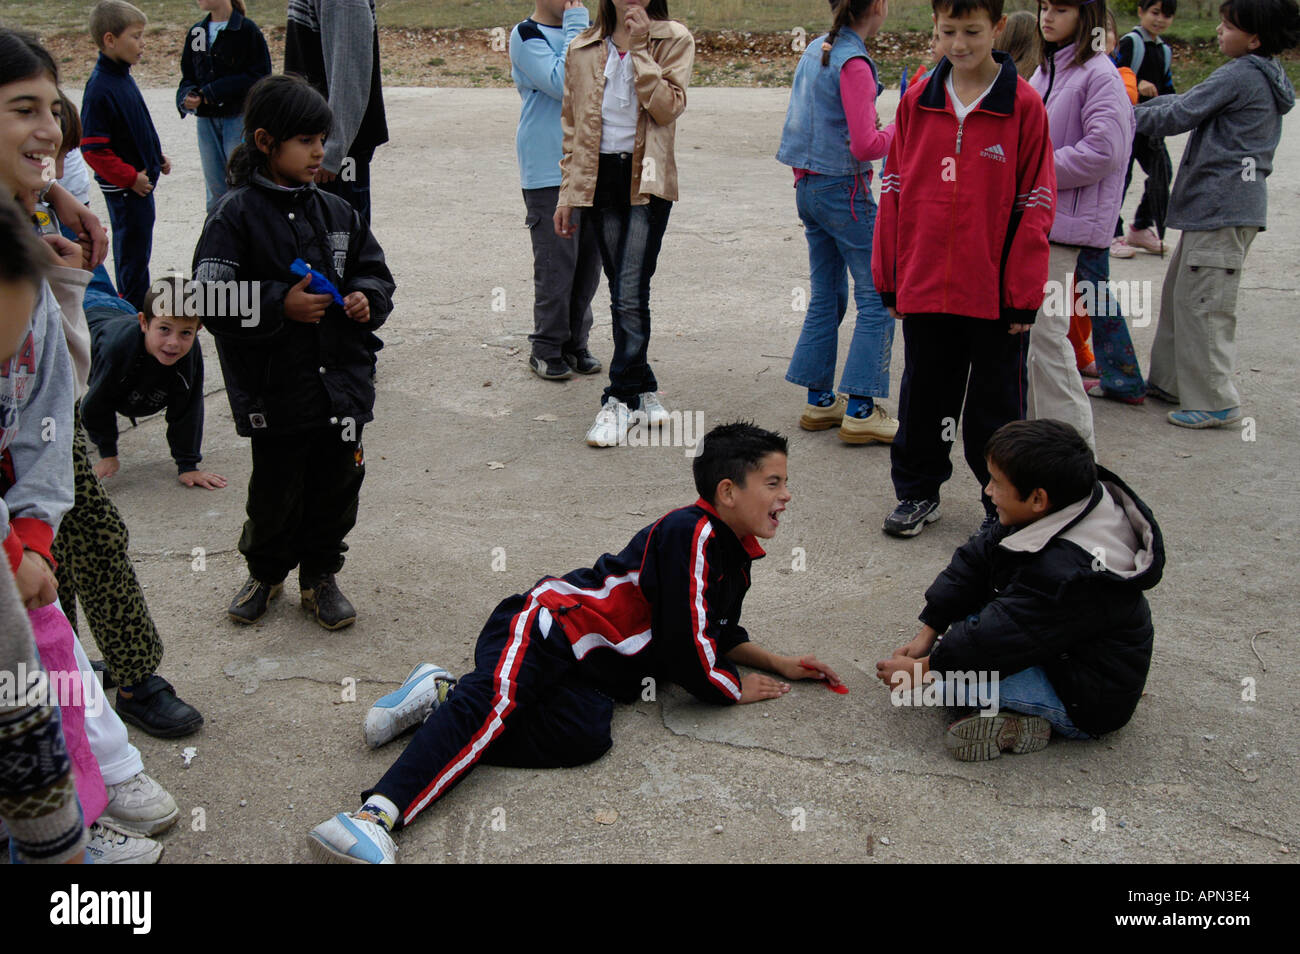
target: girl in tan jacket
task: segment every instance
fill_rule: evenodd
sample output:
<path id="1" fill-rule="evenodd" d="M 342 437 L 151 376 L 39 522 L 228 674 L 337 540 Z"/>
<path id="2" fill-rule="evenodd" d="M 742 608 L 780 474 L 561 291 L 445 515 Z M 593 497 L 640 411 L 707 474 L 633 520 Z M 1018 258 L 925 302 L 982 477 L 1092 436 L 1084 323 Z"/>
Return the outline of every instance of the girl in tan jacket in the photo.
<path id="1" fill-rule="evenodd" d="M 674 149 L 675 119 L 684 111 L 694 52 L 694 38 L 682 24 L 669 20 L 666 0 L 600 0 L 595 24 L 573 41 L 568 49 L 562 115 L 563 144 L 562 181 L 554 222 L 559 236 L 573 235 L 572 208 L 584 208 L 584 227 L 594 228 L 611 297 L 614 351 L 609 370 L 610 383 L 602 395 L 602 407 L 586 437 L 588 445 L 600 447 L 624 444 L 629 425 L 636 419 L 655 427 L 669 418 L 657 396 L 658 384 L 647 359 L 650 330 L 649 287 L 673 202 L 678 198 Z"/>

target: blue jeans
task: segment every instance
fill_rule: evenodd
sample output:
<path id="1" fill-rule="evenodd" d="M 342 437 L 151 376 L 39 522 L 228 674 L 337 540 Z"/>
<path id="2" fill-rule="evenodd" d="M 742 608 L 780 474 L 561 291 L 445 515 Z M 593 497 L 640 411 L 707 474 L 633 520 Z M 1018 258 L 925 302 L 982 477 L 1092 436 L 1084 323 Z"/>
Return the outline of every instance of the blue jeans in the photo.
<path id="1" fill-rule="evenodd" d="M 145 299 L 149 286 L 149 269 L 152 247 L 152 232 L 155 220 L 155 202 L 152 194 L 142 197 L 130 190 L 104 192 L 111 225 L 111 238 L 118 294 L 133 305 L 137 312 L 143 312 Z"/>
<path id="2" fill-rule="evenodd" d="M 196 117 L 198 128 L 198 144 L 206 189 L 206 207 L 209 212 L 227 190 L 225 174 L 229 157 L 243 138 L 243 119 L 241 115 L 227 117 Z"/>
<path id="3" fill-rule="evenodd" d="M 1094 283 L 1094 307 L 1090 316 L 1092 331 L 1092 345 L 1103 390 L 1127 397 L 1137 397 L 1145 394 L 1145 385 L 1126 321 L 1117 299 L 1109 293 L 1109 249 L 1082 247 L 1079 252 L 1076 264 L 1076 289 L 1086 283 Z"/>
<path id="4" fill-rule="evenodd" d="M 848 275 L 852 273 L 857 319 L 838 390 L 845 394 L 877 398 L 889 396 L 890 362 L 895 323 L 882 304 L 871 276 L 872 238 L 877 209 L 864 178 L 852 176 L 805 175 L 796 185 L 797 206 L 809 247 L 811 294 L 803 326 L 785 380 L 814 390 L 833 390 L 839 328 L 848 307 Z"/>
<path id="5" fill-rule="evenodd" d="M 646 205 L 630 205 L 631 155 L 601 154 L 593 205 L 584 215 L 582 227 L 594 229 L 611 298 L 612 331 L 614 350 L 610 365 L 610 383 L 601 396 L 602 405 L 611 395 L 633 410 L 640 408 L 640 394 L 659 390 L 657 381 L 648 361 L 648 344 L 651 330 L 649 288 L 673 203 L 652 195 Z"/>
<path id="6" fill-rule="evenodd" d="M 1041 667 L 1031 667 L 1008 676 L 1001 677 L 998 682 L 998 696 L 999 708 L 1046 718 L 1055 733 L 1070 739 L 1087 739 L 1092 737 L 1076 727 L 1070 719 L 1065 707 Z M 979 698 L 967 698 L 968 683 L 954 679 L 953 684 L 955 705 L 980 707 Z"/>

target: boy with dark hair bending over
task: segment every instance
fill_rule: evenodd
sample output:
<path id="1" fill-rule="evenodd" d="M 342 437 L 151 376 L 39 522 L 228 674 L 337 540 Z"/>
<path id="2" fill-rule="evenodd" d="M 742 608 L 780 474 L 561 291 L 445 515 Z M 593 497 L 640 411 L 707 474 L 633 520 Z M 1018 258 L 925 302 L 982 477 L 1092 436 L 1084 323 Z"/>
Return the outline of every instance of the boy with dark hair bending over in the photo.
<path id="1" fill-rule="evenodd" d="M 920 634 L 877 665 L 877 678 L 896 691 L 916 689 L 915 680 L 947 682 L 945 695 L 958 706 L 976 706 L 969 693 L 970 673 L 989 673 L 996 679 L 1001 710 L 961 718 L 949 727 L 946 742 L 954 757 L 965 762 L 993 759 L 1005 750 L 1023 754 L 1044 748 L 1053 732 L 1067 738 L 1091 738 L 1127 724 L 1141 697 L 1151 659 L 1153 628 L 1145 593 L 1160 581 L 1164 564 L 1163 536 L 1150 510 L 1117 476 L 1096 465 L 1085 439 L 1062 421 L 1041 419 L 1008 423 L 995 432 L 984 448 L 991 479 L 985 489 L 996 509 L 999 524 L 966 542 L 926 592 Z"/>
<path id="2" fill-rule="evenodd" d="M 738 622 L 753 560 L 765 554 L 757 539 L 774 537 L 787 502 L 787 439 L 749 423 L 720 425 L 707 434 L 693 468 L 699 499 L 641 530 L 619 554 L 603 554 L 593 568 L 577 569 L 560 578 L 546 576 L 527 593 L 510 597 L 497 607 L 478 638 L 474 670 L 449 689 L 451 676 L 430 664 L 417 665 L 401 688 L 379 700 L 366 717 L 366 738 L 375 747 L 428 717 L 386 776 L 367 792 L 359 812 L 338 814 L 312 830 L 312 853 L 325 862 L 393 863 L 395 848 L 389 835 L 458 783 L 477 762 L 518 767 L 575 766 L 593 761 L 609 750 L 614 701 L 635 701 L 647 677 L 677 683 L 701 700 L 726 705 L 776 698 L 789 691 L 789 684 L 760 673 L 738 674 L 738 664 L 769 671 L 785 679 L 818 679 L 838 688 L 840 677 L 813 656 L 780 656 L 754 645 Z"/>

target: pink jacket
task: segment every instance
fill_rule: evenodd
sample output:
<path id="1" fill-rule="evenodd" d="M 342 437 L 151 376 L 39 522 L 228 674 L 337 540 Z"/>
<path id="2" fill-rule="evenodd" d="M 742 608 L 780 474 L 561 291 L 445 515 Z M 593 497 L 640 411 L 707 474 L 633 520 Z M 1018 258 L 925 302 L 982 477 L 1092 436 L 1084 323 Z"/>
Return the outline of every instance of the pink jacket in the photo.
<path id="1" fill-rule="evenodd" d="M 1073 64 L 1075 44 L 1061 48 L 1033 74 L 1029 82 L 1044 99 L 1054 151 L 1057 182 L 1057 208 L 1050 236 L 1052 242 L 1098 248 L 1110 246 L 1123 195 L 1123 182 L 1134 135 L 1133 110 L 1117 68 L 1105 53 L 1095 53 L 1083 65 Z"/>

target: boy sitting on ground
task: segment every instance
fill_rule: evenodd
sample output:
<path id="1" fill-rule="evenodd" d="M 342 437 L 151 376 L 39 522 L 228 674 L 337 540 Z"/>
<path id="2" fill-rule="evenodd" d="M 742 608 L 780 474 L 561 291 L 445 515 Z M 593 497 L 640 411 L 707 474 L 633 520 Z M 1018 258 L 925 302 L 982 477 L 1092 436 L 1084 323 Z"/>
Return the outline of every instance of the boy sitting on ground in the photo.
<path id="1" fill-rule="evenodd" d="M 917 682 L 945 681 L 954 705 L 976 706 L 969 693 L 972 672 L 993 674 L 1001 710 L 961 718 L 949 727 L 946 742 L 954 757 L 965 762 L 993 759 L 1005 750 L 1023 754 L 1045 748 L 1053 731 L 1066 738 L 1091 738 L 1127 724 L 1142 694 L 1152 654 L 1153 628 L 1145 593 L 1160 581 L 1164 564 L 1163 536 L 1150 510 L 1118 477 L 1095 464 L 1090 447 L 1073 427 L 1053 419 L 1010 422 L 993 433 L 984 450 L 991 478 L 985 489 L 996 509 L 999 523 L 964 544 L 925 594 L 921 632 L 877 667 L 878 678 L 897 692 L 919 689 Z"/>
<path id="2" fill-rule="evenodd" d="M 101 458 L 93 470 L 101 480 L 119 471 L 117 413 L 133 420 L 166 410 L 168 444 L 178 469 L 178 480 L 187 486 L 217 489 L 227 486 L 225 477 L 198 469 L 203 427 L 203 360 L 197 337 L 201 319 L 184 315 L 185 281 L 176 279 L 155 282 L 146 296 L 145 312 L 137 312 L 129 303 L 115 295 L 101 266 L 85 295 L 84 308 L 91 335 L 92 364 L 88 389 L 81 406 L 84 425 Z"/>
<path id="3" fill-rule="evenodd" d="M 362 795 L 363 807 L 353 814 L 340 813 L 313 829 L 309 846 L 324 862 L 393 863 L 395 848 L 390 835 L 459 782 L 477 762 L 518 767 L 576 766 L 596 760 L 609 749 L 614 701 L 635 701 L 648 677 L 677 683 L 701 700 L 721 704 L 746 703 L 780 697 L 790 685 L 758 672 L 740 676 L 737 665 L 767 670 L 787 679 L 819 679 L 840 687 L 839 676 L 813 656 L 780 656 L 754 645 L 738 622 L 753 560 L 764 555 L 757 538 L 772 538 L 788 500 L 786 438 L 744 422 L 719 426 L 707 434 L 692 470 L 700 500 L 671 512 L 637 534 L 619 554 L 604 554 L 593 568 L 575 570 L 561 578 L 545 577 L 527 593 L 508 598 L 498 606 L 477 639 L 476 669 L 450 688 L 451 676 L 432 664 L 418 664 L 399 689 L 378 701 L 366 718 L 366 740 L 375 747 L 423 721 L 407 748 L 380 781 Z"/>

